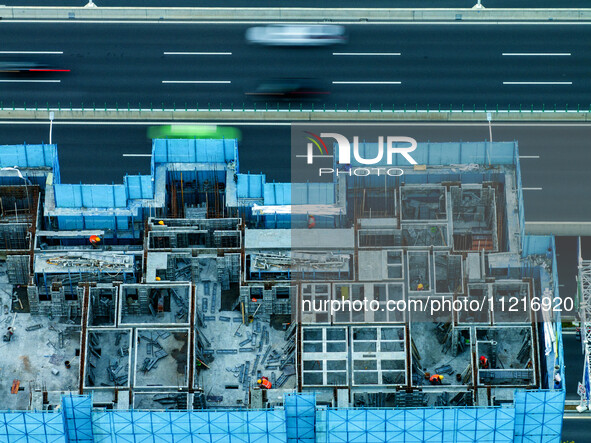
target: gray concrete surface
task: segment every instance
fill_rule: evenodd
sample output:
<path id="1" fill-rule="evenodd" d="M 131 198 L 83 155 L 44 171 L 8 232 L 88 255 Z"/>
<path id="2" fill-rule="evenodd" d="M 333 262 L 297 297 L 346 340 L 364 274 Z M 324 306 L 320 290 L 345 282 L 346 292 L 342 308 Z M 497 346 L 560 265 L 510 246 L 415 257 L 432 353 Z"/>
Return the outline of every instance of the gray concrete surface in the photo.
<path id="1" fill-rule="evenodd" d="M 500 21 L 544 21 L 553 20 L 584 21 L 591 20 L 591 9 L 469 9 L 420 9 L 370 8 L 366 9 L 348 8 L 257 8 L 238 7 L 212 8 L 106 8 L 64 7 L 59 8 L 37 7 L 18 7 L 0 7 L 0 15 L 3 19 L 18 20 L 32 19 L 37 20 L 165 20 L 249 20 L 258 22 L 272 20 L 326 20 L 352 22 L 359 21 L 443 21 L 470 20 L 479 21 L 483 20 Z"/>

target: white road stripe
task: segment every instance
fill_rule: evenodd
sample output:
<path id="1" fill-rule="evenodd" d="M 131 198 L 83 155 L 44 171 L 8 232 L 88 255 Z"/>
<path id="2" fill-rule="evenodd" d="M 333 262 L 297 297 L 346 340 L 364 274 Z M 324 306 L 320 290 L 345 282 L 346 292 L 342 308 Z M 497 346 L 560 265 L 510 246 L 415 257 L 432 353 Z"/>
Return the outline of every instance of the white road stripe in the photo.
<path id="1" fill-rule="evenodd" d="M 229 84 L 232 82 L 230 81 L 223 80 L 221 81 L 209 81 L 205 80 L 185 81 L 173 81 L 163 80 L 162 83 L 165 84 Z"/>
<path id="2" fill-rule="evenodd" d="M 529 156 L 525 155 L 523 156 L 519 156 L 520 159 L 539 159 L 540 157 L 539 155 L 535 155 Z"/>
<path id="3" fill-rule="evenodd" d="M 232 55 L 232 52 L 165 52 L 162 54 L 167 55 Z"/>
<path id="4" fill-rule="evenodd" d="M 513 81 L 504 81 L 503 84 L 506 85 L 572 85 L 572 81 L 568 82 L 541 82 Z"/>
<path id="5" fill-rule="evenodd" d="M 359 53 L 339 52 L 333 52 L 333 56 L 399 56 L 402 54 L 400 53 Z"/>
<path id="6" fill-rule="evenodd" d="M 63 51 L 0 51 L 0 54 L 41 54 L 50 55 L 48 54 L 58 55 L 63 54 Z"/>
<path id="7" fill-rule="evenodd" d="M 59 83 L 62 81 L 60 80 L 0 80 L 0 82 L 5 83 Z"/>
<path id="8" fill-rule="evenodd" d="M 571 53 L 502 53 L 503 56 L 571 56 Z"/>
<path id="9" fill-rule="evenodd" d="M 151 154 L 122 154 L 123 157 L 150 157 L 153 155 Z"/>
<path id="10" fill-rule="evenodd" d="M 401 84 L 401 82 L 399 81 L 333 81 L 332 84 L 351 84 L 366 85 L 395 84 Z"/>
<path id="11" fill-rule="evenodd" d="M 525 191 L 542 191 L 543 188 L 541 187 L 522 187 L 522 190 Z"/>

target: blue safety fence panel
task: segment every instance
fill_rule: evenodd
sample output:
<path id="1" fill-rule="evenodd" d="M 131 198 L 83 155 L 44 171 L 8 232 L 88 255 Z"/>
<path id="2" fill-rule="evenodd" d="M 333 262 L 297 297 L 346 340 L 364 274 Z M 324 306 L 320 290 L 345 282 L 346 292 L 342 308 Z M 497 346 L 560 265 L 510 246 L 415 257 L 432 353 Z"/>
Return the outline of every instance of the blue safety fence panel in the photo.
<path id="1" fill-rule="evenodd" d="M 151 175 L 129 175 L 124 177 L 124 185 L 126 189 L 128 199 L 152 199 L 154 196 L 154 183 L 153 179 Z"/>
<path id="2" fill-rule="evenodd" d="M 523 240 L 523 247 L 522 256 L 525 257 L 529 255 L 538 255 L 540 254 L 548 256 L 548 259 L 552 257 L 553 236 L 548 235 L 526 235 Z"/>
<path id="3" fill-rule="evenodd" d="M 564 410 L 565 390 L 549 390 L 547 391 L 516 391 L 515 396 L 516 423 L 515 424 L 515 443 L 559 443 L 561 436 Z"/>
<path id="4" fill-rule="evenodd" d="M 123 208 L 127 206 L 126 190 L 124 185 L 84 185 L 62 184 L 56 184 L 54 188 L 55 204 L 56 208 Z"/>
<path id="5" fill-rule="evenodd" d="M 515 152 L 517 148 L 517 142 L 452 142 L 448 143 L 418 143 L 416 149 L 408 154 L 418 165 L 467 165 L 472 163 L 481 165 L 498 164 L 515 164 Z M 399 153 L 392 154 L 389 163 L 387 149 L 384 143 L 381 160 L 375 165 L 364 165 L 356 160 L 351 152 L 351 165 L 355 167 L 373 167 L 377 165 L 382 166 L 411 166 L 410 161 Z M 359 156 L 363 159 L 374 159 L 379 158 L 379 147 L 377 143 L 365 143 L 359 142 Z M 411 145 L 402 143 L 395 146 L 402 147 L 407 147 Z M 338 149 L 335 143 L 333 148 L 338 155 Z"/>
<path id="6" fill-rule="evenodd" d="M 285 414 L 282 410 L 266 410 L 262 411 L 250 410 L 239 410 L 235 411 L 201 411 L 197 412 L 183 411 L 158 412 L 154 411 L 115 411 L 93 412 L 95 443 L 139 443 L 143 442 L 158 443 L 285 443 L 286 439 Z"/>
<path id="7" fill-rule="evenodd" d="M 284 403 L 287 433 L 287 442 L 292 443 L 315 443 L 316 439 L 316 398 L 315 394 L 297 394 L 286 394 L 284 398 Z"/>
<path id="8" fill-rule="evenodd" d="M 326 431 L 319 433 L 319 442 L 336 443 L 383 443 L 396 441 L 414 443 L 513 443 L 514 421 L 514 410 L 509 408 L 421 408 L 417 409 L 348 409 L 328 410 L 320 415 L 326 418 L 321 427 Z"/>
<path id="9" fill-rule="evenodd" d="M 335 188 L 333 183 L 294 183 L 291 188 L 291 192 L 292 204 L 296 205 L 311 204 L 333 204 L 335 201 Z"/>
<path id="10" fill-rule="evenodd" d="M 288 205 L 292 204 L 292 183 L 265 183 L 263 191 L 264 201 L 264 205 Z"/>
<path id="11" fill-rule="evenodd" d="M 28 145 L 25 144 L 21 145 L 4 145 L 0 146 L 0 167 L 17 167 L 22 168 L 45 167 L 53 167 L 57 160 L 57 149 L 56 145 Z"/>
<path id="12" fill-rule="evenodd" d="M 52 413 L 30 412 L 0 412 L 0 443 L 68 443 L 64 428 L 63 414 L 54 412 Z"/>
<path id="13" fill-rule="evenodd" d="M 265 174 L 237 174 L 237 198 L 241 199 L 259 199 L 263 198 L 263 187 L 265 183 Z"/>
<path id="14" fill-rule="evenodd" d="M 65 419 L 65 428 L 69 442 L 84 443 L 91 443 L 94 441 L 93 437 L 92 414 L 92 397 L 79 395 L 64 395 L 62 398 L 62 408 Z"/>
<path id="15" fill-rule="evenodd" d="M 155 139 L 153 142 L 153 160 L 154 164 L 163 163 L 226 163 L 237 160 L 237 139 Z"/>

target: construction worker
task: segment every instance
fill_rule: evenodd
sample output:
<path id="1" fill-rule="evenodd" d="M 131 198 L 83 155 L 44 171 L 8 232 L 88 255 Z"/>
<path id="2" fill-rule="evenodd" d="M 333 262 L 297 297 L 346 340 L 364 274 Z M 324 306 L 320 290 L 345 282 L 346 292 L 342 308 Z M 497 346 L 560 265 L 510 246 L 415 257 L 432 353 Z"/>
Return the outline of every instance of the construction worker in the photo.
<path id="1" fill-rule="evenodd" d="M 308 218 L 308 229 L 311 229 L 315 227 L 316 225 L 316 221 L 314 216 L 313 215 L 309 215 Z"/>
<path id="2" fill-rule="evenodd" d="M 161 277 L 157 276 L 155 278 L 156 281 L 161 281 Z"/>
<path id="3" fill-rule="evenodd" d="M 442 383 L 443 377 L 444 379 L 443 375 L 435 374 L 430 377 L 429 382 L 433 385 L 441 385 Z"/>
<path id="4" fill-rule="evenodd" d="M 101 239 L 98 235 L 94 235 L 94 234 L 90 236 L 89 240 L 91 244 L 94 248 L 98 248 L 100 241 L 101 243 Z"/>
<path id="5" fill-rule="evenodd" d="M 417 290 L 420 291 L 424 289 L 424 285 L 421 283 L 419 283 L 417 287 Z"/>
<path id="6" fill-rule="evenodd" d="M 272 385 L 268 378 L 264 376 L 257 380 L 258 385 L 262 388 L 265 389 L 271 389 L 272 387 Z"/>
<path id="7" fill-rule="evenodd" d="M 489 369 L 489 362 L 487 358 L 483 355 L 479 357 L 479 367 L 482 369 Z"/>
<path id="8" fill-rule="evenodd" d="M 158 225 L 164 226 L 165 224 L 163 220 L 159 220 L 161 221 L 158 221 Z"/>
<path id="9" fill-rule="evenodd" d="M 11 341 L 12 338 L 14 334 L 14 328 L 12 327 L 8 327 L 7 333 L 4 335 L 3 340 L 3 341 L 7 342 Z"/>

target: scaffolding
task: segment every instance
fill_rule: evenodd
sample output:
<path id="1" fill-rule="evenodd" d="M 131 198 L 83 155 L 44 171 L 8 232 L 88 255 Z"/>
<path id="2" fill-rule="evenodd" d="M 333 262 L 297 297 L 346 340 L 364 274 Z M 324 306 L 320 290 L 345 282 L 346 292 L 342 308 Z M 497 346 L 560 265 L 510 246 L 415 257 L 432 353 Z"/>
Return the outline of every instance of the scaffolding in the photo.
<path id="1" fill-rule="evenodd" d="M 586 398 L 589 402 L 591 383 L 591 260 L 583 260 L 581 250 L 580 239 L 579 237 L 578 280 L 580 296 L 580 307 L 579 309 L 581 321 L 581 333 L 584 355 L 583 382 L 586 389 Z"/>

